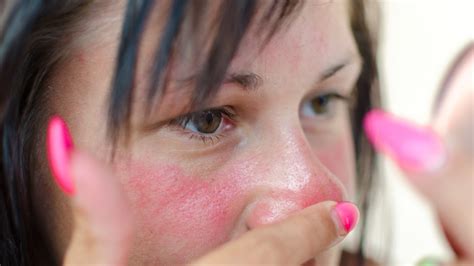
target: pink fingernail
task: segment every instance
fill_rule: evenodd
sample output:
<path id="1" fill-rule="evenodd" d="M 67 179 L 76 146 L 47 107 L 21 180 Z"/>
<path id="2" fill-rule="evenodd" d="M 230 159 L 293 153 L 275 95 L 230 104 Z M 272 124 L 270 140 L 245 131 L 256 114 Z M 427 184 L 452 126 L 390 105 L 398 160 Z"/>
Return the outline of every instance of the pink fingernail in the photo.
<path id="1" fill-rule="evenodd" d="M 353 230 L 357 223 L 359 218 L 359 213 L 357 208 L 353 203 L 347 202 L 340 202 L 334 207 L 333 212 L 333 216 L 335 219 L 337 223 L 342 230 L 341 234 L 343 235 L 347 234 Z"/>
<path id="2" fill-rule="evenodd" d="M 365 133 L 377 150 L 388 155 L 394 159 L 401 168 L 414 172 L 424 173 L 434 171 L 442 166 L 445 160 L 445 152 L 442 144 L 439 138 L 430 128 L 417 126 L 397 118 L 380 110 L 372 110 L 366 116 L 364 122 Z"/>
<path id="3" fill-rule="evenodd" d="M 74 195 L 74 187 L 72 179 L 69 173 L 69 166 L 70 154 L 73 148 L 73 143 L 67 126 L 63 120 L 58 116 L 53 116 L 49 121 L 47 133 L 47 152 L 50 168 L 55 179 L 64 192 L 70 195 Z"/>

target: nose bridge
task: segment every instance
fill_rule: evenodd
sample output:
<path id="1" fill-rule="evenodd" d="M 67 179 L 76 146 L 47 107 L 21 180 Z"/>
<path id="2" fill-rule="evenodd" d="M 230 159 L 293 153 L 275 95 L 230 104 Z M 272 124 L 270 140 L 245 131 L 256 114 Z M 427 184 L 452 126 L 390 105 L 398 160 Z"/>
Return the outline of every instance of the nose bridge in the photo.
<path id="1" fill-rule="evenodd" d="M 313 152 L 311 147 L 302 131 L 286 131 L 280 130 L 277 138 L 265 144 L 268 149 L 267 153 L 268 164 L 272 166 L 262 179 L 260 185 L 265 187 L 252 205 L 247 221 L 247 225 L 250 229 L 265 224 L 271 223 L 286 217 L 292 213 L 322 201 L 328 200 L 341 201 L 346 198 L 345 190 L 341 182 L 321 163 Z"/>
<path id="2" fill-rule="evenodd" d="M 281 140 L 277 142 L 281 145 L 274 145 L 270 147 L 275 150 L 270 153 L 274 156 L 273 160 L 275 166 L 273 176 L 274 180 L 281 180 L 282 184 L 282 188 L 296 192 L 302 190 L 311 182 L 312 176 L 319 172 L 316 166 L 317 160 L 315 160 L 313 153 L 306 140 L 298 131 L 294 134 L 282 132 Z"/>
<path id="3" fill-rule="evenodd" d="M 270 179 L 275 181 L 274 188 L 277 190 L 284 190 L 288 192 L 294 192 L 303 195 L 317 192 L 320 194 L 327 190 L 339 190 L 343 191 L 343 188 L 337 177 L 336 177 L 323 165 L 315 154 L 312 147 L 308 142 L 303 131 L 298 128 L 285 131 L 281 130 L 277 141 L 269 146 L 273 167 L 271 173 Z"/>

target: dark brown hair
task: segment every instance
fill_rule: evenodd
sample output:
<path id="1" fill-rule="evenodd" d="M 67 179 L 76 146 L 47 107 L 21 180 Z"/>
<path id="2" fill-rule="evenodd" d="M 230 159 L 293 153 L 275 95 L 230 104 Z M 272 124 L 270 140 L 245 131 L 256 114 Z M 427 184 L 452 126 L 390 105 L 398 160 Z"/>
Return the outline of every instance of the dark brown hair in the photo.
<path id="1" fill-rule="evenodd" d="M 0 39 L 0 144 L 2 153 L 0 159 L 0 265 L 33 265 L 40 259 L 49 263 L 56 263 L 48 248 L 42 242 L 42 233 L 34 214 L 31 194 L 36 134 L 40 129 L 36 128 L 43 112 L 40 95 L 46 92 L 44 83 L 53 68 L 64 56 L 65 36 L 75 34 L 73 25 L 81 22 L 81 16 L 95 2 L 90 0 L 21 0 L 8 4 L 0 3 L 3 24 Z M 215 28 L 206 58 L 198 68 L 192 104 L 198 106 L 213 96 L 220 86 L 229 65 L 250 25 L 258 23 L 268 39 L 297 12 L 301 2 L 292 0 L 259 1 L 255 0 L 220 1 L 218 18 L 213 21 Z M 374 40 L 366 22 L 366 8 L 362 0 L 352 0 L 352 28 L 363 62 L 363 68 L 354 92 L 355 103 L 352 112 L 353 137 L 355 145 L 357 163 L 359 200 L 362 216 L 366 216 L 373 183 L 374 154 L 362 132 L 362 120 L 366 112 L 379 102 Z M 128 0 L 120 43 L 117 53 L 115 74 L 111 86 L 109 112 L 109 132 L 112 139 L 117 139 L 119 132 L 126 132 L 131 110 L 135 69 L 138 49 L 144 27 L 155 0 Z M 174 51 L 178 49 L 176 43 L 179 38 L 196 38 L 193 34 L 182 30 L 184 22 L 190 19 L 197 28 L 206 17 L 201 16 L 209 1 L 173 0 L 170 6 L 168 16 L 156 52 L 149 94 L 150 102 L 166 88 L 166 70 Z M 365 232 L 365 220 L 361 219 L 363 230 L 360 240 L 360 258 L 363 258 L 362 250 Z M 258 20 L 255 13 L 258 8 L 266 8 Z"/>

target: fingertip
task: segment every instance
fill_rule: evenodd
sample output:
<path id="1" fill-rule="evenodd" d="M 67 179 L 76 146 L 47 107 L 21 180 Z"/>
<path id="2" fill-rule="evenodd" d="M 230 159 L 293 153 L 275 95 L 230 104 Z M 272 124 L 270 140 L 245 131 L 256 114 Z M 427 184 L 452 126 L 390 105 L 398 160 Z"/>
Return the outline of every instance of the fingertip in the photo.
<path id="1" fill-rule="evenodd" d="M 87 201 L 87 205 L 91 206 L 96 205 L 98 201 L 103 204 L 107 204 L 115 199 L 120 198 L 121 190 L 121 184 L 107 164 L 96 158 L 87 152 L 75 149 L 71 154 L 71 161 L 70 174 L 76 181 L 77 192 L 76 192 L 78 200 L 85 204 Z"/>
<path id="2" fill-rule="evenodd" d="M 428 174 L 441 168 L 446 160 L 446 152 L 443 144 L 441 140 L 431 128 L 419 126 L 389 114 L 380 110 L 373 110 L 367 114 L 364 120 L 364 128 L 367 137 L 377 151 L 387 155 L 397 163 L 406 172 L 418 174 Z"/>
<path id="3" fill-rule="evenodd" d="M 108 168 L 106 163 L 103 162 L 89 153 L 78 149 L 71 152 L 70 159 L 70 173 L 73 178 L 77 180 L 77 186 L 80 186 L 86 183 L 93 183 L 100 186 L 106 185 L 106 186 L 114 182 L 113 172 Z"/>
<path id="4" fill-rule="evenodd" d="M 357 224 L 359 220 L 359 211 L 356 205 L 350 202 L 340 202 L 335 205 L 332 210 L 332 217 L 335 224 L 338 229 L 338 233 L 340 236 L 344 236 L 348 234 L 353 231 Z"/>
<path id="5" fill-rule="evenodd" d="M 75 150 L 71 152 L 70 157 L 70 170 L 71 174 L 75 177 L 77 176 L 88 175 L 98 171 L 94 168 L 97 168 L 96 163 L 88 154 L 83 152 L 79 150 Z"/>

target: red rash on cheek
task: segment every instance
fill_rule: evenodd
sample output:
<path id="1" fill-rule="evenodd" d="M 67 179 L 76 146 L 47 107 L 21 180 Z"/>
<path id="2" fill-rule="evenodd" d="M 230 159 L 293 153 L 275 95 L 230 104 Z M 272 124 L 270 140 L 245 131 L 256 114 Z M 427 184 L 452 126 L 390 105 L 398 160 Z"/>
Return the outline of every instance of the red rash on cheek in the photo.
<path id="1" fill-rule="evenodd" d="M 155 261 L 170 264 L 184 263 L 203 254 L 246 230 L 246 226 L 252 227 L 284 218 L 289 214 L 324 200 L 344 200 L 344 190 L 341 185 L 350 186 L 350 166 L 347 155 L 350 149 L 342 140 L 324 150 L 319 150 L 320 164 L 292 154 L 290 149 L 289 154 L 275 158 L 246 158 L 224 165 L 216 172 L 209 175 L 204 175 L 198 172 L 194 175 L 186 174 L 181 167 L 171 164 L 166 165 L 144 160 L 129 162 L 121 166 L 118 172 L 127 175 L 122 177 L 125 189 L 130 199 L 134 217 L 138 226 L 138 250 L 143 254 L 153 254 Z M 331 161 L 339 163 L 331 165 Z"/>
<path id="2" fill-rule="evenodd" d="M 149 239 L 161 255 L 172 255 L 187 260 L 186 256 L 193 257 L 227 240 L 233 225 L 239 214 L 239 200 L 243 188 L 237 183 L 225 178 L 213 179 L 206 179 L 185 175 L 179 167 L 171 165 L 163 166 L 152 166 L 135 164 L 129 168 L 133 174 L 129 179 L 126 185 L 126 190 L 130 196 L 133 209 L 137 217 L 139 226 L 146 230 L 139 230 L 142 238 Z"/>

